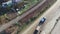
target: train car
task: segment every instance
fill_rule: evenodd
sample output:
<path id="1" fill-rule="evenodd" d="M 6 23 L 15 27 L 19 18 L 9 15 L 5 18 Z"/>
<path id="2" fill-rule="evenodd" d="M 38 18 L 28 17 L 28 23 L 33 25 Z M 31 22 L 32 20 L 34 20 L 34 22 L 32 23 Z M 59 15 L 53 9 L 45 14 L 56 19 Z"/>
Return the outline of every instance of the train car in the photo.
<path id="1" fill-rule="evenodd" d="M 24 6 L 24 2 L 21 0 L 10 0 L 10 1 L 2 3 L 2 7 L 5 8 L 9 8 L 7 9 L 11 8 L 15 8 L 15 9 L 19 7 L 22 8 L 20 7 Z"/>
<path id="2" fill-rule="evenodd" d="M 0 4 L 4 2 L 6 2 L 10 0 L 0 0 Z"/>
<path id="3" fill-rule="evenodd" d="M 24 1 L 22 0 L 10 0 L 6 2 L 1 3 L 3 4 L 1 5 L 0 6 L 0 15 L 2 15 L 6 13 L 8 13 L 8 11 L 14 12 L 18 12 L 17 11 L 22 9 L 26 6 L 24 6 Z M 3 11 L 3 9 L 4 9 L 4 10 Z"/>

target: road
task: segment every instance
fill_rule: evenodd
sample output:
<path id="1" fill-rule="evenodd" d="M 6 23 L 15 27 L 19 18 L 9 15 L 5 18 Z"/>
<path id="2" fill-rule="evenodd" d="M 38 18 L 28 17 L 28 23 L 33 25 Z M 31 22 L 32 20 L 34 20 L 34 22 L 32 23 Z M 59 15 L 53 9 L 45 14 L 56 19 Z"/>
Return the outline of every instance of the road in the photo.
<path id="1" fill-rule="evenodd" d="M 60 3 L 59 5 L 60 1 L 60 0 L 56 0 L 58 1 L 52 6 L 50 7 L 52 8 L 50 8 L 40 17 L 36 20 L 35 21 L 28 29 L 25 29 L 27 30 L 22 33 L 19 34 L 33 34 L 34 31 L 36 26 L 41 18 L 43 17 L 47 17 L 46 24 L 45 22 L 42 26 L 44 27 L 42 27 L 42 31 L 41 34 L 42 34 L 46 33 L 44 34 L 48 34 L 54 26 L 55 22 L 58 17 L 59 15 L 60 17 Z M 43 32 L 44 32 L 44 33 L 43 33 Z"/>
<path id="2" fill-rule="evenodd" d="M 53 18 L 53 19 L 43 26 L 43 28 L 41 34 L 45 34 L 43 33 L 47 34 L 51 34 L 50 33 L 52 30 L 56 22 L 56 20 L 60 15 L 59 13 L 57 16 Z M 58 10 L 59 12 L 60 10 L 60 9 Z"/>
<path id="3" fill-rule="evenodd" d="M 60 3 L 60 0 L 57 0 L 56 5 L 55 6 L 53 6 L 54 8 L 50 11 L 50 14 L 46 15 L 48 19 L 50 19 L 50 20 L 47 20 L 47 22 L 46 22 L 47 24 L 46 24 L 43 26 L 43 29 L 42 31 L 41 34 L 44 34 L 45 33 L 45 34 L 50 34 L 51 29 L 53 28 L 56 22 L 56 19 L 60 16 L 60 4 L 59 3 Z M 52 20 L 51 17 L 52 17 Z M 45 32 L 43 33 L 43 32 Z M 49 10 L 48 10 L 49 11 Z M 49 17 L 49 18 L 48 17 Z"/>
<path id="4" fill-rule="evenodd" d="M 55 27 L 51 33 L 52 34 L 60 34 L 60 19 L 59 22 L 58 21 Z"/>

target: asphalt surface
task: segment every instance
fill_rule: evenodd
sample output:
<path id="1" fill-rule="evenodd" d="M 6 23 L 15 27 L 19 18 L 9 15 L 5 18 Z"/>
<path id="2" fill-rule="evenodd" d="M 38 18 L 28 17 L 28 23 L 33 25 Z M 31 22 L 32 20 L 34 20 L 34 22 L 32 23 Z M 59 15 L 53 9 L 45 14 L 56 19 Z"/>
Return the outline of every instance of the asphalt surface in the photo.
<path id="1" fill-rule="evenodd" d="M 60 34 L 60 19 L 59 21 L 56 25 L 52 32 L 50 33 L 53 34 Z"/>
<path id="2" fill-rule="evenodd" d="M 47 18 L 46 22 L 42 25 L 41 31 L 42 30 L 41 34 L 48 34 L 54 26 L 56 20 L 60 14 L 60 7 L 59 9 L 60 5 L 59 2 L 60 4 L 60 0 L 56 0 L 58 1 L 52 6 L 50 7 L 52 8 L 50 8 L 40 17 L 36 20 L 35 21 L 35 22 L 22 33 L 19 34 L 33 34 L 33 33 L 35 29 L 35 28 L 39 22 L 42 17 L 46 17 Z M 52 26 L 52 27 L 51 28 L 51 26 Z M 44 32 L 46 33 L 43 33 Z"/>
<path id="3" fill-rule="evenodd" d="M 52 29 L 54 28 L 56 24 L 56 20 L 60 15 L 59 13 L 56 17 L 53 18 L 55 19 L 53 19 L 43 26 L 43 28 L 41 34 L 51 34 Z"/>
<path id="4" fill-rule="evenodd" d="M 48 21 L 47 24 L 46 23 L 43 27 L 43 29 L 41 33 L 42 34 L 50 34 L 50 33 L 56 22 L 56 20 L 60 15 L 60 3 L 59 5 L 60 1 L 60 0 L 57 0 L 57 1 L 53 7 L 54 8 L 50 10 L 50 14 L 46 15 L 48 16 L 46 17 L 51 20 L 46 20 Z M 48 9 L 48 11 L 49 11 L 49 10 Z M 49 15 L 49 18 L 48 17 Z M 52 18 L 51 19 L 51 17 L 52 17 Z"/>

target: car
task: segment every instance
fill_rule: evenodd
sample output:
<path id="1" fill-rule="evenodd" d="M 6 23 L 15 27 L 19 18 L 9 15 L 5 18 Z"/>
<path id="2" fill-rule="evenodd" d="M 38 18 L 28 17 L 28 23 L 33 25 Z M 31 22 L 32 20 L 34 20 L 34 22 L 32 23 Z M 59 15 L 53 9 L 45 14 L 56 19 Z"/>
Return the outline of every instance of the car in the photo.
<path id="1" fill-rule="evenodd" d="M 38 30 L 35 30 L 33 34 L 37 34 L 38 32 Z"/>
<path id="2" fill-rule="evenodd" d="M 40 26 L 37 26 L 33 34 L 39 34 L 40 32 Z"/>
<path id="3" fill-rule="evenodd" d="M 33 34 L 39 34 L 41 32 L 40 29 L 41 26 L 39 25 L 41 25 L 46 21 L 46 17 L 43 17 L 40 21 L 35 30 Z"/>
<path id="4" fill-rule="evenodd" d="M 40 20 L 39 25 L 41 25 L 46 21 L 46 17 L 44 17 Z"/>

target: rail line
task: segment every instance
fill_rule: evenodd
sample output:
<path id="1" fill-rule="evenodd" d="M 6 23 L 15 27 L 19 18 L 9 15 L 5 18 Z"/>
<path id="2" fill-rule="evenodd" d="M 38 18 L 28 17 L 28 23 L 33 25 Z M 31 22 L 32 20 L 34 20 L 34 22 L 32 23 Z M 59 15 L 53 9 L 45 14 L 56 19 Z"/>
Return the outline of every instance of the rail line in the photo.
<path id="1" fill-rule="evenodd" d="M 12 20 L 9 22 L 8 23 L 4 24 L 0 27 L 0 33 L 2 31 L 14 24 L 20 20 L 22 20 L 22 19 L 25 20 L 26 18 L 27 20 L 31 18 L 31 16 L 33 17 L 34 16 L 36 15 L 36 13 L 38 14 L 50 4 L 47 3 L 48 1 L 47 0 L 43 0 L 43 1 L 38 3 L 37 5 L 27 10 L 25 13 L 20 16 L 19 16 L 16 18 Z M 27 17 L 29 15 L 29 18 L 27 19 Z M 48 5 L 47 4 L 48 4 Z M 32 14 L 31 14 L 32 13 Z M 31 14 L 31 15 L 30 14 Z M 24 22 L 25 22 L 25 21 Z"/>

